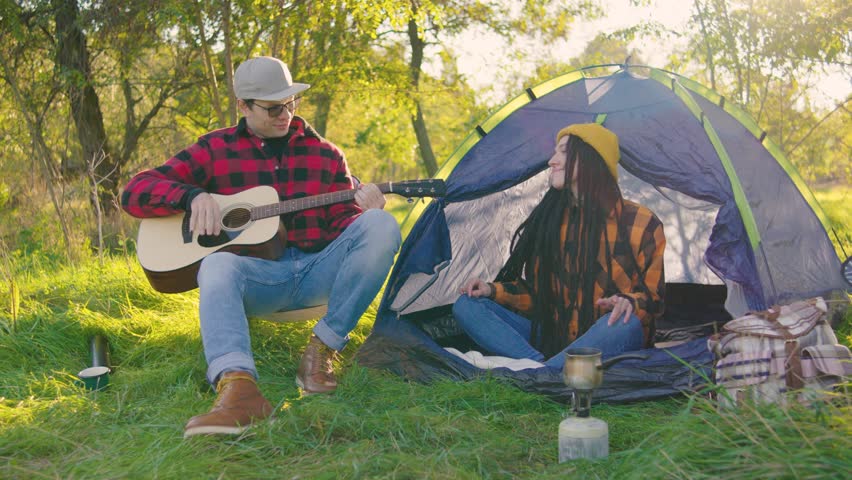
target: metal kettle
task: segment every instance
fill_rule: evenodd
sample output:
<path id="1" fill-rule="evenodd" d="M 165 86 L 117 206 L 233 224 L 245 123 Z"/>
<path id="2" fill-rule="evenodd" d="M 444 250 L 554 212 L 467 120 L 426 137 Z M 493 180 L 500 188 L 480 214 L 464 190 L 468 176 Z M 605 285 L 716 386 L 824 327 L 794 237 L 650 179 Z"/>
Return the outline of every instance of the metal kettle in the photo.
<path id="1" fill-rule="evenodd" d="M 600 386 L 603 379 L 603 371 L 618 362 L 628 359 L 647 359 L 648 355 L 638 354 L 624 354 L 602 361 L 602 354 L 601 350 L 594 348 L 583 347 L 565 350 L 565 364 L 563 370 L 563 381 L 569 388 L 579 391 L 591 391 Z"/>

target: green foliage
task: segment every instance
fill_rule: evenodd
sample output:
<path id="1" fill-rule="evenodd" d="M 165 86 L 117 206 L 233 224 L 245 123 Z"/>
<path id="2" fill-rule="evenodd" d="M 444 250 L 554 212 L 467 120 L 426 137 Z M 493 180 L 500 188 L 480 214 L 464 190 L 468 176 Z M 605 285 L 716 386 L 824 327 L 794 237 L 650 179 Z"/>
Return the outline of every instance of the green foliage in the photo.
<path id="1" fill-rule="evenodd" d="M 809 92 L 815 85 L 815 75 L 827 67 L 848 64 L 852 47 L 848 33 L 852 25 L 845 3 L 837 0 L 732 1 L 724 0 L 695 0 L 689 56 L 694 60 L 694 75 L 725 96 L 741 104 L 767 131 L 772 139 L 780 145 L 792 162 L 809 179 L 834 179 L 848 182 L 850 166 L 850 146 L 847 140 L 852 131 L 848 110 L 839 108 L 837 112 L 824 111 L 812 105 Z M 833 114 L 827 125 L 821 122 Z"/>
<path id="2" fill-rule="evenodd" d="M 350 83 L 352 90 L 346 91 L 336 90 L 332 106 L 335 113 L 330 117 L 327 136 L 344 150 L 352 172 L 363 181 L 377 181 L 421 178 L 426 175 L 417 153 L 417 142 L 411 126 L 412 105 L 407 99 L 407 87 L 391 82 L 396 75 L 404 75 L 407 68 L 399 57 L 399 44 L 392 48 L 374 53 L 363 61 L 382 66 L 374 71 L 374 82 Z M 459 137 L 474 128 L 473 119 L 481 116 L 475 94 L 455 71 L 455 60 L 446 54 L 444 60 L 443 80 L 428 78 L 422 79 L 419 93 L 425 114 L 430 120 L 430 137 L 437 157 L 443 159 L 450 155 Z M 300 113 L 312 122 L 317 108 L 312 101 L 313 95 L 309 91 L 306 105 Z"/>
<path id="3" fill-rule="evenodd" d="M 832 241 L 841 260 L 852 254 L 852 211 L 849 207 L 852 202 L 852 186 L 846 185 L 836 185 L 832 186 L 814 189 L 814 194 L 829 219 L 828 232 L 829 237 Z"/>
<path id="4" fill-rule="evenodd" d="M 830 112 L 809 109 L 799 112 L 793 112 L 792 116 L 798 120 L 798 124 L 809 129 L 796 131 L 791 135 L 792 141 L 787 145 L 788 156 L 805 179 L 822 183 L 835 182 L 848 185 L 852 179 L 852 124 L 852 115 L 840 104 L 834 111 Z"/>
<path id="5" fill-rule="evenodd" d="M 9 206 L 11 198 L 11 190 L 8 185 L 4 182 L 0 181 L 0 209 L 5 209 Z"/>
<path id="6" fill-rule="evenodd" d="M 623 64 L 628 58 L 631 65 L 646 65 L 639 51 L 629 47 L 629 41 L 620 34 L 607 34 L 601 33 L 590 41 L 579 56 L 571 58 L 557 59 L 537 66 L 534 73 L 528 76 L 518 73 L 512 78 L 507 79 L 506 84 L 512 87 L 505 90 L 510 91 L 509 98 L 513 97 L 523 88 L 534 86 L 558 76 L 578 69 L 598 65 Z M 612 74 L 613 68 L 603 68 L 601 69 L 590 69 L 586 72 L 590 76 Z"/>
<path id="7" fill-rule="evenodd" d="M 273 53 L 288 62 L 297 80 L 312 83 L 300 113 L 346 151 L 354 172 L 366 180 L 422 176 L 425 171 L 411 123 L 416 101 L 421 106 L 429 139 L 438 164 L 449 155 L 485 113 L 482 100 L 489 91 L 473 91 L 458 70 L 456 57 L 440 45 L 448 37 L 476 29 L 516 40 L 504 54 L 522 61 L 538 43 L 568 38 L 578 18 L 598 18 L 606 13 L 587 1 L 532 0 L 515 4 L 503 1 L 436 1 L 384 0 L 373 2 L 260 2 L 245 0 L 202 2 L 132 0 L 128 2 L 77 2 L 92 69 L 92 85 L 98 94 L 109 146 L 120 161 L 112 174 L 120 185 L 139 169 L 157 166 L 202 134 L 230 122 L 231 68 L 250 56 Z M 507 79 L 512 97 L 526 87 L 578 66 L 622 61 L 630 54 L 634 64 L 645 62 L 630 42 L 649 36 L 689 36 L 691 42 L 686 52 L 673 52 L 668 67 L 701 79 L 747 107 L 809 182 L 847 182 L 852 178 L 852 123 L 846 105 L 829 112 L 813 105 L 814 75 L 827 65 L 849 64 L 849 10 L 838 0 L 783 1 L 781 7 L 770 1 L 698 0 L 690 32 L 668 32 L 655 22 L 636 23 L 613 33 L 601 32 L 578 57 L 543 60 L 530 78 L 521 73 Z M 3 2 L 0 7 L 2 77 L 0 81 L 0 101 L 6 121 L 0 124 L 0 177 L 4 178 L 1 197 L 9 223 L 49 205 L 48 183 L 56 190 L 58 207 L 51 214 L 70 217 L 72 246 L 84 244 L 94 229 L 94 216 L 77 212 L 88 207 L 88 189 L 75 183 L 85 159 L 71 115 L 70 100 L 59 93 L 65 75 L 54 63 L 58 44 L 51 2 Z M 416 88 L 412 81 L 412 46 L 408 23 L 417 28 L 432 75 L 420 72 Z M 15 236 L 0 232 L 13 248 Z M 56 236 L 43 243 L 58 244 Z M 23 218 L 24 229 L 32 222 Z"/>

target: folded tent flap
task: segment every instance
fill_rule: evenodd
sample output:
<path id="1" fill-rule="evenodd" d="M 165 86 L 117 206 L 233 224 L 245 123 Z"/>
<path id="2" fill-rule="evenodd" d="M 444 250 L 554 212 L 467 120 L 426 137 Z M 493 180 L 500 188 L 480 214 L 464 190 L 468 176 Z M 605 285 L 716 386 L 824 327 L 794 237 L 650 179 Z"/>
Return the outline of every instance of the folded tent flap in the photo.
<path id="1" fill-rule="evenodd" d="M 801 352 L 803 376 L 807 378 L 827 375 L 839 377 L 848 377 L 852 376 L 852 356 L 848 347 L 838 344 L 832 345 L 816 345 L 803 348 Z"/>

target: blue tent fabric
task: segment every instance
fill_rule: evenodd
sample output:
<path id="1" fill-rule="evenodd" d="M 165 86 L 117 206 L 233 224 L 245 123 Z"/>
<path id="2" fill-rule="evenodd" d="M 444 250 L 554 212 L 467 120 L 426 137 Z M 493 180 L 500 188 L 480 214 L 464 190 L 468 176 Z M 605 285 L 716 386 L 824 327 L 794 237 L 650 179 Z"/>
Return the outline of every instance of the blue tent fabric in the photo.
<path id="1" fill-rule="evenodd" d="M 448 353 L 428 335 L 391 307 L 404 282 L 413 274 L 434 274 L 452 259 L 450 230 L 444 210 L 450 205 L 467 202 L 514 187 L 544 170 L 554 147 L 556 132 L 567 124 L 593 122 L 605 115 L 604 125 L 619 136 L 622 168 L 652 188 L 666 188 L 719 207 L 704 256 L 705 263 L 721 280 L 741 286 L 749 309 L 758 310 L 779 302 L 845 290 L 836 254 L 818 217 L 778 159 L 765 146 L 766 142 L 729 112 L 732 106 L 708 99 L 686 79 L 655 69 L 657 79 L 637 75 L 630 69 L 620 69 L 613 74 L 569 82 L 533 99 L 507 114 L 459 158 L 445 174 L 447 197 L 432 202 L 418 219 L 402 247 L 382 298 L 373 332 L 357 354 L 360 364 L 388 369 L 412 379 L 427 381 L 437 377 L 471 378 L 484 373 Z M 610 388 L 615 392 L 620 381 L 632 389 L 646 381 L 637 393 L 599 393 L 601 399 L 615 401 L 654 397 L 694 388 L 694 383 L 680 379 L 682 364 L 659 350 L 650 364 L 666 373 L 640 381 L 625 370 L 652 371 L 630 361 L 612 368 Z M 556 373 L 541 369 L 529 372 L 493 371 L 489 373 L 509 379 L 526 389 L 565 399 L 567 393 Z M 685 347 L 684 355 L 699 372 L 713 362 L 700 342 Z M 744 213 L 753 216 L 759 236 L 755 249 L 744 221 Z M 698 115 L 672 89 L 686 90 L 701 111 Z M 741 185 L 748 204 L 737 203 L 734 184 Z M 710 139 L 708 127 L 718 136 L 723 152 Z M 723 164 L 722 153 L 729 157 L 733 178 Z M 473 229 L 464 235 L 477 235 Z"/>
<path id="2" fill-rule="evenodd" d="M 369 344 L 365 344 L 359 352 L 359 363 L 364 366 L 386 370 L 406 378 L 421 381 L 439 379 L 471 380 L 488 376 L 505 380 L 524 390 L 544 395 L 559 402 L 570 403 L 573 394 L 564 384 L 561 371 L 548 367 L 515 371 L 504 368 L 481 370 L 448 353 L 410 323 L 401 321 L 392 330 L 387 330 L 387 324 L 378 327 L 380 333 L 371 335 Z M 664 398 L 675 394 L 696 392 L 710 384 L 714 359 L 707 347 L 707 338 L 702 337 L 670 348 L 653 348 L 634 352 L 649 357 L 644 360 L 633 359 L 621 361 L 605 371 L 602 385 L 593 392 L 593 399 L 598 402 L 617 403 Z"/>
<path id="3" fill-rule="evenodd" d="M 432 273 L 435 267 L 451 257 L 449 234 L 443 207 L 444 203 L 442 199 L 437 199 L 421 217 L 419 221 L 420 228 L 410 233 L 397 258 L 397 264 L 405 266 L 397 275 L 406 276 L 412 273 Z"/>

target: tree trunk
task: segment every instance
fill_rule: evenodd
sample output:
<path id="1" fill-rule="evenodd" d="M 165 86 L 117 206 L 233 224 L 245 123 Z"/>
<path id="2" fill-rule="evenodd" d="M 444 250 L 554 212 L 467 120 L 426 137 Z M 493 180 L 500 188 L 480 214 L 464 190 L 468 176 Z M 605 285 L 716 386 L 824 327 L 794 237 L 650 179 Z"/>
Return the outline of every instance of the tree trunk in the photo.
<path id="1" fill-rule="evenodd" d="M 438 169 L 437 162 L 432 148 L 427 129 L 419 98 L 419 77 L 426 43 L 420 36 L 418 30 L 418 26 L 414 18 L 410 18 L 408 25 L 408 34 L 412 50 L 412 55 L 409 67 L 411 83 L 414 91 L 414 102 L 416 114 L 411 117 L 412 124 L 417 138 L 419 150 L 422 162 L 428 176 L 432 178 Z"/>
<path id="2" fill-rule="evenodd" d="M 753 41 L 753 18 L 754 14 L 753 5 L 753 1 L 750 0 L 747 21 L 747 37 L 748 39 L 746 51 L 746 78 L 745 93 L 746 97 L 744 105 L 748 108 L 750 107 L 751 95 L 751 82 L 752 66 L 754 42 Z M 759 61 L 754 62 L 755 67 L 759 68 Z"/>
<path id="3" fill-rule="evenodd" d="M 222 107 L 220 99 L 218 82 L 211 56 L 209 43 L 206 37 L 206 30 L 204 27 L 204 18 L 203 14 L 204 2 L 199 2 L 194 6 L 196 15 L 196 25 L 199 30 L 199 34 L 201 45 L 201 51 L 204 62 L 207 75 L 208 85 L 212 106 L 217 116 L 219 127 L 225 127 L 227 122 Z"/>
<path id="4" fill-rule="evenodd" d="M 60 69 L 65 91 L 69 99 L 79 141 L 82 148 L 83 158 L 79 165 L 73 165 L 73 172 L 77 174 L 85 172 L 85 166 L 90 162 L 96 162 L 98 166 L 95 172 L 101 182 L 99 197 L 106 213 L 111 213 L 117 209 L 114 200 L 118 193 L 118 179 L 121 172 L 110 150 L 106 135 L 98 96 L 92 84 L 92 77 L 85 35 L 79 25 L 79 9 L 75 0 L 54 0 L 57 43 L 56 48 L 56 63 Z"/>
<path id="5" fill-rule="evenodd" d="M 278 11 L 273 24 L 270 45 L 270 52 L 267 54 L 280 59 L 279 52 L 282 48 L 282 24 L 285 18 L 283 12 L 285 4 L 285 0 L 279 0 L 278 5 Z"/>
<path id="6" fill-rule="evenodd" d="M 767 98 L 772 78 L 771 76 L 767 76 L 766 81 L 764 85 L 763 91 L 760 97 L 760 104 L 755 120 L 758 125 L 762 122 L 762 116 Z"/>
<path id="7" fill-rule="evenodd" d="M 710 78 L 710 83 L 712 91 L 716 89 L 714 61 L 714 53 L 710 44 L 705 22 L 705 13 L 707 12 L 702 10 L 701 2 L 699 0 L 695 0 L 694 4 L 698 12 L 698 16 L 703 36 L 704 36 L 706 52 L 706 60 L 707 68 Z"/>
<path id="8" fill-rule="evenodd" d="M 730 58 L 732 62 L 736 80 L 737 100 L 740 104 L 745 105 L 743 73 L 743 67 L 741 59 L 740 49 L 735 34 L 734 26 L 731 20 L 728 9 L 727 0 L 719 0 L 719 6 L 721 11 L 720 15 L 723 20 L 723 29 L 722 34 L 730 52 Z"/>
<path id="9" fill-rule="evenodd" d="M 148 127 L 153 119 L 165 104 L 165 102 L 177 92 L 184 89 L 178 86 L 173 86 L 169 84 L 163 86 L 159 93 L 158 98 L 149 111 L 142 118 L 137 124 L 136 108 L 138 101 L 133 98 L 132 86 L 126 78 L 122 82 L 122 89 L 125 99 L 125 107 L 127 112 L 125 118 L 123 144 L 119 150 L 117 162 L 122 167 L 129 163 L 131 157 L 137 148 L 141 137 Z M 172 84 L 176 83 L 178 79 L 173 79 Z"/>
<path id="10" fill-rule="evenodd" d="M 291 57 L 288 63 L 288 68 L 294 81 L 298 81 L 301 77 L 300 66 L 301 54 L 302 32 L 302 28 L 296 28 L 290 33 L 292 37 L 292 42 Z M 310 4 L 307 4 L 307 11 L 306 15 L 310 16 Z"/>
<path id="11" fill-rule="evenodd" d="M 416 103 L 416 116 L 412 116 L 412 121 L 419 147 L 421 158 L 428 177 L 432 177 L 437 173 L 438 167 L 434 153 L 432 149 L 421 107 L 418 100 Z"/>
<path id="12" fill-rule="evenodd" d="M 321 136 L 325 137 L 326 133 L 331 106 L 332 97 L 326 93 L 319 93 L 311 96 L 311 102 L 315 105 L 316 109 L 313 125 L 315 129 Z"/>
<path id="13" fill-rule="evenodd" d="M 222 15 L 222 23 L 224 42 L 224 58 L 225 64 L 224 68 L 229 102 L 227 107 L 229 122 L 230 125 L 236 125 L 237 119 L 236 100 L 233 85 L 233 64 L 231 34 L 231 0 L 225 0 Z"/>

